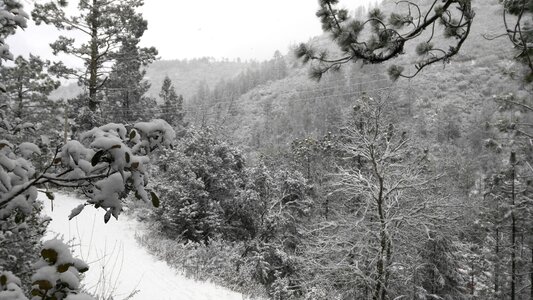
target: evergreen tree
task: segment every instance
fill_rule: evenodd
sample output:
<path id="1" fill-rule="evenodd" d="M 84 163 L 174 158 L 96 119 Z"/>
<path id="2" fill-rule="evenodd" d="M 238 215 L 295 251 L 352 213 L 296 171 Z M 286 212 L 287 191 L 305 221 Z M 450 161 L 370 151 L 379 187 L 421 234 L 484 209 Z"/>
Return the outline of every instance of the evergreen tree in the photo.
<path id="1" fill-rule="evenodd" d="M 494 267 L 494 291 L 497 296 L 512 299 L 520 299 L 525 289 L 524 284 L 532 278 L 525 278 L 523 274 L 527 274 L 533 266 L 533 257 L 528 239 L 530 237 L 523 234 L 531 229 L 531 217 L 533 209 L 530 203 L 532 189 L 531 182 L 528 178 L 530 174 L 529 167 L 523 168 L 529 164 L 523 161 L 523 157 L 517 157 L 517 153 L 511 152 L 509 164 L 501 171 L 488 177 L 485 181 L 486 186 L 485 197 L 486 206 L 483 210 L 485 219 L 488 224 L 487 229 L 493 236 L 491 248 L 494 248 L 494 255 L 490 257 Z M 533 296 L 533 291 L 529 296 Z"/>
<path id="2" fill-rule="evenodd" d="M 51 92 L 60 85 L 59 81 L 54 79 L 48 72 L 49 62 L 30 54 L 29 61 L 20 56 L 15 59 L 13 66 L 5 67 L 0 70 L 0 75 L 4 81 L 6 92 L 0 95 L 3 104 L 0 108 L 0 130 L 2 137 L 16 143 L 27 142 L 34 142 L 41 148 L 42 154 L 34 164 L 45 163 L 50 157 L 53 146 L 62 140 L 65 111 L 64 103 L 60 101 L 53 101 L 48 98 Z"/>
<path id="3" fill-rule="evenodd" d="M 415 274 L 413 279 L 415 292 L 412 296 L 412 299 L 456 299 L 454 300 L 466 299 L 465 283 L 461 273 L 459 272 L 460 266 L 459 267 L 458 249 L 455 249 L 452 241 L 435 233 L 428 233 L 431 237 L 424 244 L 420 250 L 421 261 L 419 267 L 415 269 Z"/>
<path id="4" fill-rule="evenodd" d="M 1 76 L 7 91 L 6 95 L 12 105 L 11 109 L 15 118 L 25 118 L 25 120 L 32 119 L 31 113 L 42 112 L 51 104 L 48 100 L 48 95 L 60 85 L 59 81 L 53 79 L 48 72 L 50 62 L 30 54 L 29 61 L 21 56 L 17 57 L 14 62 L 14 66 L 4 67 L 0 72 Z"/>
<path id="5" fill-rule="evenodd" d="M 274 166 L 267 166 L 266 162 L 261 161 L 258 165 L 248 170 L 246 193 L 247 201 L 242 201 L 247 207 L 248 219 L 250 223 L 246 228 L 254 228 L 255 233 L 247 243 L 243 255 L 245 264 L 254 270 L 252 274 L 254 280 L 262 284 L 273 299 L 293 299 L 302 295 L 302 286 L 303 280 L 301 271 L 305 263 L 299 255 L 303 247 L 303 234 L 305 221 L 310 217 L 309 212 L 312 206 L 311 188 L 301 173 L 290 168 L 281 168 L 278 160 Z"/>
<path id="6" fill-rule="evenodd" d="M 78 14 L 73 16 L 67 14 L 66 9 L 68 2 L 61 0 L 52 0 L 43 4 L 36 4 L 32 14 L 34 20 L 38 26 L 43 23 L 53 25 L 60 30 L 75 31 L 88 37 L 86 42 L 79 45 L 75 43 L 75 39 L 62 36 L 51 45 L 54 54 L 62 53 L 83 59 L 85 70 L 77 70 L 67 67 L 61 62 L 53 64 L 53 71 L 64 76 L 76 79 L 89 91 L 84 104 L 90 110 L 78 112 L 78 115 L 93 114 L 91 117 L 85 117 L 86 121 L 91 121 L 86 127 L 90 128 L 99 122 L 94 114 L 103 98 L 100 92 L 105 86 L 109 75 L 108 65 L 115 60 L 117 51 L 121 48 L 123 42 L 129 39 L 140 39 L 147 27 L 147 23 L 136 10 L 143 5 L 143 0 L 83 0 L 78 2 Z M 153 48 L 146 52 L 155 52 Z"/>
<path id="7" fill-rule="evenodd" d="M 239 221 L 233 218 L 231 211 L 239 208 L 235 204 L 234 199 L 240 193 L 239 187 L 243 186 L 245 177 L 244 168 L 244 159 L 238 150 L 217 139 L 212 133 L 210 129 L 203 129 L 199 131 L 189 131 L 174 149 L 166 151 L 162 158 L 161 170 L 162 176 L 157 188 L 166 200 L 160 209 L 156 210 L 157 220 L 162 227 L 164 233 L 170 237 L 180 239 L 186 242 L 190 242 L 209 244 L 211 239 L 218 233 L 238 239 L 245 239 L 234 234 L 231 223 Z"/>
<path id="8" fill-rule="evenodd" d="M 9 50 L 9 46 L 5 43 L 5 39 L 11 35 L 15 33 L 18 28 L 23 28 L 27 27 L 27 20 L 30 16 L 23 10 L 23 6 L 20 1 L 16 0 L 0 0 L 0 11 L 3 13 L 0 16 L 0 24 L 3 24 L 0 28 L 0 65 L 1 67 L 4 60 L 13 60 L 13 54 Z M 0 82 L 0 91 L 5 92 L 6 88 L 2 82 Z"/>
<path id="9" fill-rule="evenodd" d="M 0 269 L 9 270 L 21 278 L 22 287 L 28 288 L 31 287 L 31 276 L 34 272 L 33 264 L 39 256 L 38 254 L 41 247 L 41 239 L 43 238 L 47 225 L 49 221 L 41 215 L 41 210 L 42 204 L 37 203 L 31 208 L 31 212 L 26 216 L 20 211 L 0 218 L 0 233 L 3 237 L 0 237 Z M 17 227 L 24 223 L 24 229 L 19 230 Z"/>
<path id="10" fill-rule="evenodd" d="M 529 234 L 524 234 L 531 231 L 531 221 L 533 214 L 533 207 L 531 203 L 531 196 L 533 191 L 531 177 L 533 170 L 531 169 L 532 151 L 531 136 L 529 128 L 533 110 L 526 99 L 520 99 L 514 93 L 495 98 L 500 106 L 495 118 L 496 135 L 485 141 L 485 146 L 493 152 L 495 162 L 493 168 L 487 168 L 484 183 L 483 209 L 481 215 L 486 223 L 487 231 L 491 237 L 487 244 L 495 254 L 488 257 L 493 265 L 493 275 L 494 294 L 502 299 L 524 299 L 526 294 L 533 298 L 533 289 L 527 290 L 533 280 L 529 272 L 533 269 L 533 253 Z"/>
<path id="11" fill-rule="evenodd" d="M 284 58 L 279 50 L 276 50 L 274 54 L 273 58 L 271 62 L 273 69 L 273 79 L 278 80 L 286 77 L 288 73 L 287 66 Z"/>
<path id="12" fill-rule="evenodd" d="M 210 89 L 206 81 L 203 80 L 198 83 L 197 87 L 197 91 L 193 98 L 193 102 L 197 106 L 195 114 L 195 118 L 196 122 L 200 122 L 195 124 L 200 127 L 206 127 L 208 124 L 208 117 L 209 109 L 213 104 L 211 100 L 210 93 Z"/>
<path id="13" fill-rule="evenodd" d="M 183 95 L 177 95 L 174 87 L 170 79 L 167 75 L 164 79 L 159 95 L 163 102 L 161 106 L 162 113 L 161 114 L 161 118 L 163 119 L 173 126 L 178 130 L 183 129 L 187 125 L 184 120 L 185 114 L 183 110 Z"/>
<path id="14" fill-rule="evenodd" d="M 460 137 L 461 133 L 461 125 L 460 110 L 456 106 L 450 105 L 446 105 L 442 110 L 437 117 L 437 140 L 440 142 L 453 142 Z"/>
<path id="15" fill-rule="evenodd" d="M 154 48 L 148 49 L 142 49 L 138 47 L 139 39 L 130 38 L 123 41 L 120 50 L 113 56 L 116 60 L 109 77 L 106 89 L 106 99 L 104 111 L 108 117 L 109 121 L 125 123 L 131 123 L 137 121 L 148 121 L 154 116 L 149 110 L 155 106 L 155 100 L 143 95 L 150 89 L 150 84 L 144 78 L 146 71 L 140 69 L 154 61 L 157 54 Z"/>

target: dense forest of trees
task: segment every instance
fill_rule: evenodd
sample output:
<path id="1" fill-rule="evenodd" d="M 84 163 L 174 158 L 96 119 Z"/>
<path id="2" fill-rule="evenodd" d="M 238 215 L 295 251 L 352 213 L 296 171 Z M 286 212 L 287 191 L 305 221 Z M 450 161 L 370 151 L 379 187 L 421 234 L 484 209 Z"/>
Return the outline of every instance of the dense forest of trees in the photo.
<path id="1" fill-rule="evenodd" d="M 50 45 L 55 53 L 64 53 L 83 59 L 85 69 L 79 70 L 32 55 L 27 58 L 10 54 L 5 38 L 24 28 L 29 17 L 17 0 L 0 0 L 1 93 L 0 117 L 0 299 L 100 299 L 82 288 L 80 281 L 89 265 L 73 256 L 63 240 L 42 241 L 49 220 L 42 216 L 39 192 L 53 201 L 55 191 L 75 191 L 88 200 L 67 216 L 72 220 L 88 205 L 105 210 L 103 223 L 122 214 L 126 205 L 150 228 L 138 241 L 162 259 L 196 277 L 213 281 L 249 295 L 279 300 L 300 299 L 533 299 L 533 131 L 531 19 L 533 12 L 532 0 L 472 2 L 467 0 L 384 1 L 379 8 L 357 10 L 354 18 L 347 10 L 337 8 L 338 0 L 320 0 L 317 14 L 327 35 L 314 39 L 284 56 L 278 50 L 271 59 L 260 63 L 223 62 L 231 74 L 216 81 L 206 75 L 191 91 L 182 91 L 172 79 L 172 69 L 152 77 L 145 68 L 156 60 L 157 49 L 138 46 L 148 24 L 141 14 L 142 0 L 80 1 L 76 16 L 67 15 L 65 0 L 36 4 L 31 15 L 37 24 L 52 24 L 59 30 L 77 30 L 91 38 L 81 46 L 64 35 Z M 82 92 L 74 98 L 50 100 L 51 93 L 60 86 L 59 78 L 76 78 Z M 183 66 L 211 63 L 208 58 L 178 63 Z M 510 42 L 494 43 L 501 31 Z M 439 62 L 448 64 L 442 69 L 431 66 Z M 503 16 L 503 26 L 492 21 Z"/>

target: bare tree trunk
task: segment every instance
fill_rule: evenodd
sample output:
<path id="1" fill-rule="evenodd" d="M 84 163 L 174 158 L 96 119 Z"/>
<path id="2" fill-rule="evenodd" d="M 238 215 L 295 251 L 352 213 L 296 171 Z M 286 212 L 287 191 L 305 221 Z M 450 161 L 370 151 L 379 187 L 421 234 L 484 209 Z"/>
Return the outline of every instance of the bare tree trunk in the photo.
<path id="1" fill-rule="evenodd" d="M 530 299 L 533 300 L 533 245 L 531 248 L 531 254 L 530 271 Z"/>
<path id="2" fill-rule="evenodd" d="M 387 233 L 387 248 L 386 255 L 385 268 L 384 283 L 384 287 L 382 291 L 382 299 L 386 299 L 386 288 L 388 285 L 389 276 L 390 274 L 388 270 L 389 270 L 389 266 L 391 259 L 392 252 L 392 248 L 391 241 Z"/>
<path id="3" fill-rule="evenodd" d="M 374 293 L 373 300 L 384 300 L 386 297 L 386 278 L 388 277 L 387 272 L 387 267 L 388 263 L 386 258 L 390 256 L 388 245 L 390 245 L 390 241 L 387 234 L 386 229 L 385 213 L 383 207 L 384 204 L 383 193 L 384 188 L 383 183 L 383 179 L 378 173 L 379 187 L 379 193 L 377 199 L 377 210 L 380 223 L 380 250 L 379 257 L 376 268 L 377 274 L 377 281 Z M 375 172 L 377 173 L 377 168 L 375 168 Z"/>
<path id="4" fill-rule="evenodd" d="M 24 98 L 23 100 L 22 84 L 20 84 L 17 95 L 18 107 L 16 112 L 15 115 L 18 118 L 22 118 L 22 113 L 24 104 L 23 103 Z M 19 83 L 21 79 L 19 77 Z"/>
<path id="5" fill-rule="evenodd" d="M 91 35 L 90 48 L 91 54 L 89 66 L 89 79 L 88 83 L 89 95 L 89 101 L 88 106 L 91 111 L 94 112 L 96 111 L 98 103 L 97 95 L 98 73 L 98 46 L 97 42 L 98 34 L 98 13 L 97 0 L 92 0 L 92 14 L 90 23 L 91 25 Z"/>
<path id="6" fill-rule="evenodd" d="M 511 230 L 511 241 L 512 245 L 511 260 L 511 300 L 516 300 L 516 228 L 515 211 L 514 213 L 515 205 L 515 166 L 514 159 L 515 155 L 514 151 L 511 155 L 512 174 L 511 191 L 512 206 L 511 207 L 511 223 L 512 221 Z"/>
<path id="7" fill-rule="evenodd" d="M 495 252 L 496 260 L 494 268 L 495 268 L 494 275 L 495 273 L 494 284 L 494 290 L 496 295 L 498 295 L 499 291 L 499 278 L 501 269 L 500 268 L 500 240 L 499 225 L 497 225 L 496 232 L 496 239 Z M 499 212 L 499 207 L 498 210 Z"/>
<path id="8" fill-rule="evenodd" d="M 470 281 L 470 294 L 473 295 L 474 295 L 475 289 L 474 290 L 475 280 L 475 270 L 474 272 L 475 266 L 475 262 L 473 258 L 471 261 L 471 269 L 472 271 Z"/>

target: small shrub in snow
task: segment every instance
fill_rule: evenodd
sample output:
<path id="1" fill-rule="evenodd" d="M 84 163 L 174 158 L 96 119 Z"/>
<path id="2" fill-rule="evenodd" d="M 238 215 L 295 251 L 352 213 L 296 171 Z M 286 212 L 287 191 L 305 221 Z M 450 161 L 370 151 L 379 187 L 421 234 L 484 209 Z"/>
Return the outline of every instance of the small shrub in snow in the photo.
<path id="1" fill-rule="evenodd" d="M 27 300 L 21 288 L 20 287 L 21 283 L 19 278 L 12 273 L 8 271 L 0 272 L 0 299 L 5 300 Z"/>
<path id="2" fill-rule="evenodd" d="M 34 265 L 35 271 L 32 278 L 31 300 L 53 299 L 60 300 L 64 299 L 69 300 L 95 300 L 91 296 L 79 293 L 80 285 L 80 274 L 88 270 L 88 265 L 80 259 L 73 258 L 69 249 L 62 241 L 56 239 L 44 242 L 39 261 Z M 5 300 L 28 300 L 21 287 L 21 280 L 11 272 L 4 271 L 0 273 L 0 299 Z"/>
<path id="3" fill-rule="evenodd" d="M 69 295 L 78 294 L 80 286 L 80 274 L 88 270 L 88 265 L 80 259 L 73 258 L 69 249 L 62 241 L 55 239 L 44 242 L 41 254 L 41 258 L 35 265 L 36 270 L 32 278 L 33 284 L 31 292 L 33 299 L 66 299 Z"/>

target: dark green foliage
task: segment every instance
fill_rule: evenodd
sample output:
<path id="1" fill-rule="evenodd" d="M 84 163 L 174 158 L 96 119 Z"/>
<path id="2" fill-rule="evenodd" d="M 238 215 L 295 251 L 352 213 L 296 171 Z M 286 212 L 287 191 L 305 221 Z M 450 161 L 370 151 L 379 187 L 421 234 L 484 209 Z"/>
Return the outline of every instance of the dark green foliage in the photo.
<path id="1" fill-rule="evenodd" d="M 167 151 L 162 157 L 163 162 L 160 166 L 162 180 L 156 185 L 162 200 L 161 207 L 154 211 L 155 220 L 166 236 L 188 242 L 200 243 L 208 245 L 218 238 L 227 242 L 244 241 L 246 246 L 240 268 L 251 269 L 253 279 L 265 287 L 271 295 L 301 293 L 299 285 L 298 260 L 296 253 L 300 247 L 302 235 L 299 221 L 309 214 L 312 204 L 310 200 L 310 188 L 301 174 L 294 171 L 275 171 L 263 164 L 247 169 L 239 151 L 216 139 L 210 130 L 190 131 L 181 139 L 175 150 Z"/>
<path id="2" fill-rule="evenodd" d="M 77 136 L 75 135 L 82 132 L 90 127 L 92 128 L 98 124 L 104 124 L 103 115 L 100 113 L 93 113 L 87 106 L 87 102 L 90 95 L 85 92 L 83 92 L 74 97 L 67 100 L 67 117 L 73 121 L 69 121 L 69 128 L 72 133 L 72 137 Z"/>
<path id="3" fill-rule="evenodd" d="M 106 87 L 109 71 L 108 67 L 117 57 L 118 50 L 122 48 L 123 56 L 125 49 L 132 46 L 137 47 L 137 43 L 131 41 L 140 39 L 147 27 L 147 23 L 136 10 L 144 4 L 141 0 L 127 0 L 111 1 L 99 0 L 79 1 L 78 6 L 78 14 L 73 16 L 66 14 L 66 1 L 51 0 L 42 4 L 36 4 L 32 14 L 33 19 L 37 25 L 43 24 L 52 25 L 60 30 L 75 31 L 81 33 L 87 38 L 87 42 L 77 45 L 74 40 L 61 36 L 51 46 L 55 54 L 60 53 L 74 56 L 82 59 L 86 69 L 79 71 L 68 67 L 60 62 L 54 64 L 54 71 L 63 76 L 69 78 L 77 79 L 79 84 L 87 88 L 89 94 L 83 100 L 83 106 L 89 110 L 79 112 L 78 123 L 89 129 L 98 124 L 99 120 L 88 116 L 97 110 L 102 100 L 102 89 Z M 145 51 L 138 49 L 140 59 L 133 64 L 153 60 L 155 49 L 151 48 Z M 143 53 L 147 53 L 150 57 L 142 57 Z"/>
<path id="4" fill-rule="evenodd" d="M 0 130 L 4 138 L 8 138 L 13 142 L 30 141 L 42 146 L 44 151 L 51 143 L 55 143 L 61 134 L 61 118 L 64 110 L 62 101 L 52 101 L 48 98 L 51 92 L 59 86 L 59 82 L 49 73 L 50 62 L 30 54 L 29 60 L 20 56 L 15 59 L 13 66 L 3 67 L 0 73 L 3 83 L 8 90 L 0 95 Z M 39 139 L 42 135 L 45 139 Z"/>
<path id="5" fill-rule="evenodd" d="M 416 53 L 421 56 L 423 55 L 427 55 L 433 48 L 433 44 L 432 43 L 428 43 L 424 42 L 425 43 L 420 43 L 416 48 Z"/>
<path id="6" fill-rule="evenodd" d="M 533 1 L 527 0 L 502 0 L 499 2 L 502 2 L 506 10 L 510 13 L 514 15 L 518 15 L 520 14 L 522 10 L 527 10 L 525 11 L 533 12 Z"/>
<path id="7" fill-rule="evenodd" d="M 479 215 L 488 233 L 493 238 L 486 241 L 486 247 L 490 247 L 495 252 L 493 256 L 488 257 L 494 268 L 495 273 L 492 279 L 498 293 L 510 297 L 516 297 L 520 294 L 519 290 L 524 290 L 522 274 L 529 271 L 525 262 L 533 260 L 533 253 L 528 253 L 531 248 L 530 238 L 524 239 L 523 233 L 531 229 L 532 224 L 530 220 L 533 209 L 528 200 L 533 190 L 530 180 L 526 180 L 529 169 L 524 167 L 524 157 L 522 153 L 518 158 L 516 152 L 510 152 L 508 164 L 502 166 L 500 171 L 489 175 L 485 181 L 485 206 Z M 507 279 L 503 274 L 510 274 Z"/>
<path id="8" fill-rule="evenodd" d="M 296 171 L 278 171 L 268 168 L 262 163 L 250 170 L 248 189 L 254 192 L 257 198 L 252 215 L 256 221 L 257 233 L 253 240 L 247 243 L 243 256 L 245 260 L 244 264 L 253 268 L 253 278 L 266 287 L 268 293 L 275 299 L 284 299 L 302 294 L 302 280 L 300 272 L 302 260 L 297 254 L 302 246 L 303 230 L 301 221 L 309 216 L 312 205 L 310 195 L 311 188 L 301 174 Z"/>
<path id="9" fill-rule="evenodd" d="M 106 116 L 107 122 L 128 123 L 132 123 L 140 121 L 148 121 L 154 118 L 154 113 L 150 110 L 155 108 L 155 99 L 145 96 L 145 94 L 151 86 L 144 78 L 147 72 L 141 68 L 146 66 L 155 60 L 157 53 L 156 48 L 140 48 L 137 44 L 141 41 L 136 38 L 131 38 L 122 40 L 122 45 L 119 51 L 113 55 L 115 62 L 106 85 L 105 92 L 107 101 L 101 105 Z"/>
<path id="10" fill-rule="evenodd" d="M 159 96 L 163 102 L 160 107 L 162 111 L 160 115 L 160 118 L 165 120 L 168 123 L 173 126 L 179 131 L 183 130 L 187 125 L 184 120 L 185 115 L 184 111 L 183 102 L 183 95 L 177 95 L 174 87 L 170 79 L 167 75 L 163 82 Z"/>
<path id="11" fill-rule="evenodd" d="M 306 44 L 302 43 L 295 48 L 294 53 L 296 57 L 302 59 L 303 63 L 306 63 L 310 60 L 313 55 L 312 51 Z"/>
<path id="12" fill-rule="evenodd" d="M 150 192 L 152 204 L 155 208 L 158 208 L 160 205 L 160 201 L 158 196 L 152 191 Z"/>
<path id="13" fill-rule="evenodd" d="M 395 80 L 399 78 L 404 70 L 404 67 L 395 65 L 391 65 L 388 70 L 388 74 L 391 79 Z"/>
<path id="14" fill-rule="evenodd" d="M 2 68 L 1 73 L 2 80 L 5 86 L 7 91 L 5 95 L 10 99 L 9 103 L 12 104 L 11 110 L 16 118 L 23 118 L 28 121 L 37 118 L 31 113 L 40 112 L 50 104 L 47 98 L 51 92 L 59 87 L 60 83 L 47 72 L 51 62 L 43 60 L 40 57 L 31 55 L 28 60 L 19 55 L 14 62 L 14 66 Z"/>
<path id="15" fill-rule="evenodd" d="M 233 210 L 238 211 L 240 207 L 234 203 L 234 197 L 239 196 L 239 189 L 244 183 L 244 161 L 240 153 L 228 145 L 216 139 L 208 129 L 198 132 L 192 131 L 188 132 L 179 143 L 175 149 L 167 151 L 162 157 L 162 163 L 160 167 L 163 172 L 157 188 L 163 201 L 160 209 L 156 211 L 163 230 L 167 235 L 189 241 L 206 244 L 218 233 L 226 234 L 231 239 L 247 239 L 253 232 L 254 228 L 250 228 L 242 235 L 234 230 L 235 222 L 247 222 L 236 216 Z"/>
<path id="16" fill-rule="evenodd" d="M 389 23 L 394 27 L 398 29 L 402 28 L 402 27 L 411 23 L 412 21 L 412 17 L 408 15 L 402 15 L 394 12 L 390 14 L 389 19 Z"/>
<path id="17" fill-rule="evenodd" d="M 435 295 L 444 299 L 468 299 L 465 297 L 466 291 L 466 286 L 463 276 L 459 271 L 460 267 L 458 254 L 459 250 L 453 244 L 451 240 L 439 235 L 432 233 L 431 239 L 427 240 L 419 252 L 421 257 L 420 268 L 415 269 L 414 284 L 417 286 L 416 299 L 427 297 L 430 295 Z"/>
<path id="18" fill-rule="evenodd" d="M 3 50 L 0 54 L 0 67 L 4 60 L 13 60 L 13 54 L 9 50 L 9 46 L 5 43 L 5 39 L 11 35 L 15 34 L 16 30 L 19 28 L 23 28 L 27 27 L 27 20 L 29 17 L 25 11 L 23 10 L 23 6 L 21 2 L 14 0 L 9 1 L 2 1 L 0 4 L 0 8 L 2 12 L 2 16 L 0 16 L 0 23 L 3 25 L 0 29 L 0 46 Z M 0 92 L 4 92 L 7 90 L 1 81 L 0 84 Z"/>
<path id="19" fill-rule="evenodd" d="M 22 282 L 22 287 L 27 288 L 31 287 L 31 282 L 30 278 L 34 271 L 33 264 L 39 256 L 39 251 L 41 247 L 41 240 L 44 235 L 48 221 L 40 215 L 42 207 L 39 203 L 33 207 L 31 214 L 23 219 L 18 219 L 19 214 L 13 214 L 0 220 L 0 266 L 5 270 L 9 270 L 18 276 Z"/>

